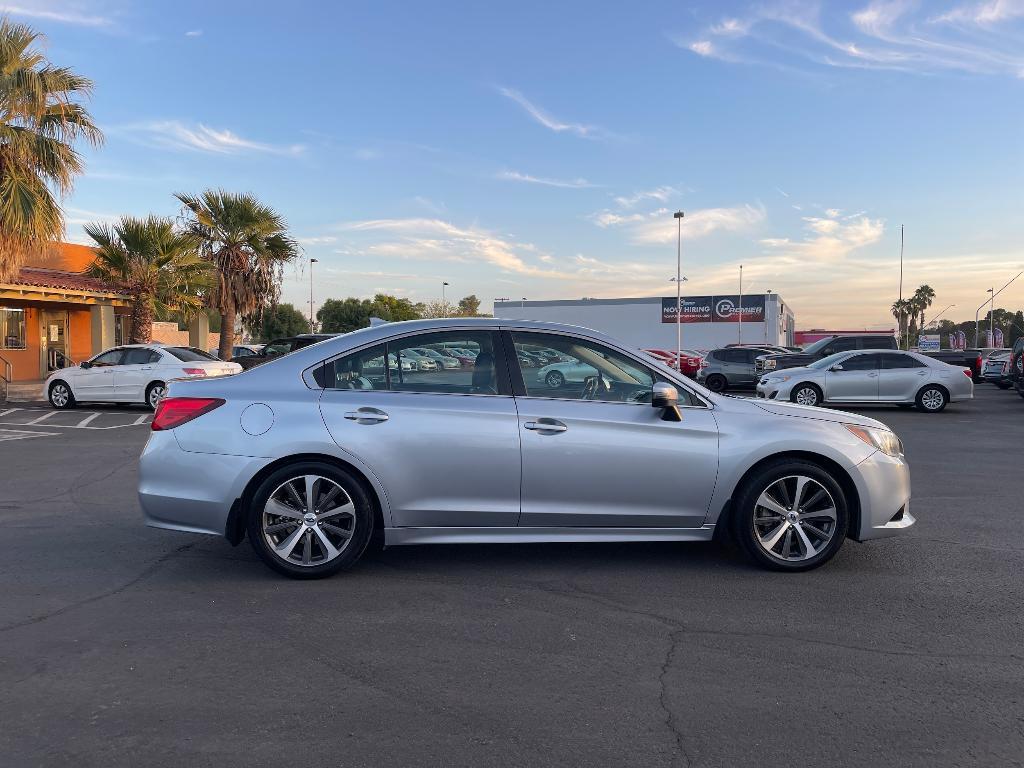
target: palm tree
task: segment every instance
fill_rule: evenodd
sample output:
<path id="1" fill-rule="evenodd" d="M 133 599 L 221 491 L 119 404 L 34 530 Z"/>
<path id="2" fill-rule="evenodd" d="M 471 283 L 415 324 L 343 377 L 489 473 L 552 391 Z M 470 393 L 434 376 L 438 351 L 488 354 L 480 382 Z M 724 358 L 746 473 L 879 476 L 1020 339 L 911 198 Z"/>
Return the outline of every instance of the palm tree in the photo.
<path id="1" fill-rule="evenodd" d="M 902 346 L 906 337 L 908 319 L 911 308 L 910 301 L 906 299 L 900 299 L 892 304 L 891 311 L 898 324 L 899 334 L 899 343 Z"/>
<path id="2" fill-rule="evenodd" d="M 207 190 L 199 196 L 180 194 L 175 195 L 192 213 L 187 225 L 189 233 L 198 241 L 200 256 L 214 265 L 216 277 L 209 294 L 209 304 L 221 313 L 221 331 L 219 353 L 222 359 L 230 359 L 233 341 L 233 331 L 237 315 L 250 316 L 276 303 L 279 297 L 284 264 L 296 258 L 299 252 L 298 244 L 287 235 L 286 224 L 280 215 L 251 195 L 229 193 L 222 190 Z"/>
<path id="3" fill-rule="evenodd" d="M 147 343 L 151 341 L 153 317 L 158 313 L 176 309 L 187 317 L 201 310 L 203 306 L 203 292 L 210 287 L 210 265 L 198 257 L 195 241 L 188 234 L 176 230 L 172 219 L 150 216 L 146 218 L 124 217 L 112 226 L 102 223 L 85 224 L 85 232 L 96 243 L 98 254 L 88 271 L 92 276 L 128 286 L 133 297 L 131 321 L 130 343 Z"/>
<path id="4" fill-rule="evenodd" d="M 917 288 L 912 298 L 916 303 L 919 316 L 919 327 L 923 329 L 925 322 L 925 312 L 932 304 L 936 294 L 934 290 L 929 285 L 925 284 Z"/>
<path id="5" fill-rule="evenodd" d="M 102 143 L 102 134 L 79 99 L 90 94 L 92 82 L 67 68 L 53 66 L 34 46 L 41 36 L 28 26 L 12 23 L 6 17 L 0 20 L 0 281 L 11 278 L 28 257 L 41 254 L 63 235 L 64 225 L 59 199 L 70 191 L 74 178 L 83 171 L 83 162 L 73 145 L 80 139 L 94 146 Z"/>

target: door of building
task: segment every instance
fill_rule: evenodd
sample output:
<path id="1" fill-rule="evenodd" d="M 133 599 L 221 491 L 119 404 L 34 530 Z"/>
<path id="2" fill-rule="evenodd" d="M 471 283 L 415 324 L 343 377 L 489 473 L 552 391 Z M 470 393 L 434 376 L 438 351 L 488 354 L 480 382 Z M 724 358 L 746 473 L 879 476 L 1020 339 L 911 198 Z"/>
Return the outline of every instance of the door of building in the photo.
<path id="1" fill-rule="evenodd" d="M 41 377 L 46 378 L 51 372 L 72 365 L 69 355 L 68 336 L 68 311 L 59 311 L 45 310 L 40 312 L 41 352 Z"/>

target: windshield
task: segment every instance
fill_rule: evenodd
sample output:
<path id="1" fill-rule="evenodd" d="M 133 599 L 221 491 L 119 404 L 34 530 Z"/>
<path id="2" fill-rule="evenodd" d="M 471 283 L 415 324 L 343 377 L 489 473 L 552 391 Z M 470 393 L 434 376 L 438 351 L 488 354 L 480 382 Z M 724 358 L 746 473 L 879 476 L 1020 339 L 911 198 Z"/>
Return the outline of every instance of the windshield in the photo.
<path id="1" fill-rule="evenodd" d="M 811 363 L 806 367 L 822 370 L 820 369 L 825 369 L 847 357 L 850 353 L 847 351 L 845 352 L 835 353 Z"/>
<path id="2" fill-rule="evenodd" d="M 165 347 L 164 351 L 170 354 L 181 361 L 188 362 L 198 362 L 215 360 L 219 359 L 208 353 L 198 349 L 189 347 Z"/>

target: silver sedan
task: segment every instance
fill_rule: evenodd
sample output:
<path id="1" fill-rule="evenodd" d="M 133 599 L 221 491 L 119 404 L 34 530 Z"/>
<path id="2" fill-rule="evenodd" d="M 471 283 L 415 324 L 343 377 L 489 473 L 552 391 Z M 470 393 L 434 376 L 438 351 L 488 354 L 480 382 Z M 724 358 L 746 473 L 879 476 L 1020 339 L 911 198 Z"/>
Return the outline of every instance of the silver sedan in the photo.
<path id="1" fill-rule="evenodd" d="M 837 353 L 817 361 L 806 367 L 785 369 L 763 375 L 757 385 L 757 397 L 772 400 L 790 401 L 802 405 L 815 406 L 827 403 L 887 403 L 902 406 L 916 406 L 924 412 L 935 413 L 942 411 L 948 404 L 973 398 L 973 380 L 969 369 L 950 365 L 917 353 L 898 351 L 859 351 Z"/>
<path id="2" fill-rule="evenodd" d="M 862 416 L 765 400 L 739 399 L 713 394 L 667 367 L 599 333 L 569 326 L 513 320 L 452 318 L 379 325 L 308 346 L 231 378 L 171 382 L 140 460 L 139 497 L 146 522 L 154 527 L 223 536 L 234 545 L 247 537 L 259 556 L 276 571 L 295 578 L 323 577 L 355 565 L 375 533 L 388 545 L 561 541 L 707 541 L 727 531 L 760 566 L 796 572 L 823 565 L 850 538 L 860 541 L 901 534 L 916 522 L 910 512 L 910 478 L 900 439 L 883 424 Z M 478 350 L 473 366 L 439 375 L 383 366 L 370 377 L 371 362 L 423 345 L 450 345 Z M 594 370 L 581 386 L 554 390 L 520 367 L 516 350 L 521 344 L 552 349 Z"/>

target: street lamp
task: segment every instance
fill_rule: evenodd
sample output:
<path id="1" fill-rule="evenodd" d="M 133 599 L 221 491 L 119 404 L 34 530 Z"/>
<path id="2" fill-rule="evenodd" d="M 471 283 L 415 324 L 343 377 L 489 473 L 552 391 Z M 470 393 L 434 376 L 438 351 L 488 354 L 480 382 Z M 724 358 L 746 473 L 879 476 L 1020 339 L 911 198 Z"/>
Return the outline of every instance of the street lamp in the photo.
<path id="1" fill-rule="evenodd" d="M 681 373 L 681 285 L 684 279 L 681 274 L 681 226 L 684 213 L 681 209 L 672 214 L 677 221 L 677 272 L 675 280 L 677 289 L 676 318 L 677 338 L 677 368 Z"/>
<path id="2" fill-rule="evenodd" d="M 989 289 L 986 291 L 992 294 L 989 299 L 982 303 L 976 311 L 976 323 L 975 346 L 978 346 L 979 328 L 979 314 L 985 303 L 993 302 L 993 309 L 994 307 L 994 298 L 1000 294 L 1007 287 L 1022 275 L 1024 271 L 1022 271 L 1012 278 L 997 291 L 993 293 L 993 289 Z"/>
<path id="3" fill-rule="evenodd" d="M 442 281 L 442 305 L 441 309 L 442 313 L 442 317 L 447 317 L 447 308 L 445 294 L 445 287 L 449 286 L 449 283 Z"/>
<path id="4" fill-rule="evenodd" d="M 314 308 L 313 285 L 313 264 L 318 263 L 318 259 L 312 257 L 310 260 L 310 332 L 313 333 L 315 329 L 315 318 L 313 310 Z"/>

